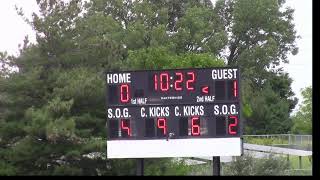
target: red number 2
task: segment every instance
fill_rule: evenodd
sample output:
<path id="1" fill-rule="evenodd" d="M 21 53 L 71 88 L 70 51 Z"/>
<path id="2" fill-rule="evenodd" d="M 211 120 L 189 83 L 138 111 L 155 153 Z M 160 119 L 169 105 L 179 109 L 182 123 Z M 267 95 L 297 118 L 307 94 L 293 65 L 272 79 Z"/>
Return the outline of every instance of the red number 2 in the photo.
<path id="1" fill-rule="evenodd" d="M 238 117 L 236 116 L 229 116 L 230 119 L 234 119 L 234 123 L 230 123 L 228 129 L 229 134 L 233 135 L 237 134 L 236 130 L 232 130 L 232 127 L 236 127 L 238 124 Z"/>
<path id="2" fill-rule="evenodd" d="M 194 87 L 190 85 L 192 84 L 190 83 L 194 83 L 195 79 L 195 73 L 193 72 L 188 72 L 187 75 L 188 75 L 192 78 L 188 80 L 187 80 L 186 84 L 187 90 L 191 90 L 190 91 L 194 90 Z"/>
<path id="3" fill-rule="evenodd" d="M 182 89 L 181 83 L 183 82 L 183 74 L 180 72 L 176 72 L 175 75 L 179 77 L 178 78 L 175 82 L 174 85 L 175 90 L 177 91 L 181 91 Z"/>

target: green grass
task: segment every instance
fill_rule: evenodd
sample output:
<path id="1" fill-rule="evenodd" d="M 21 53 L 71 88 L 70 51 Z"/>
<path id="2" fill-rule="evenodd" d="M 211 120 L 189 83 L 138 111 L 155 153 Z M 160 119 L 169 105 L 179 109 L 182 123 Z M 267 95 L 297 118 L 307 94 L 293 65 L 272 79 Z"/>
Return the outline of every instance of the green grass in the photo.
<path id="1" fill-rule="evenodd" d="M 297 156 L 289 156 L 289 158 L 290 164 L 292 169 L 299 169 L 299 157 Z M 311 158 L 313 157 L 301 157 L 302 159 L 302 169 L 312 169 L 312 162 L 309 158 L 313 159 Z"/>
<path id="2" fill-rule="evenodd" d="M 249 137 L 244 137 L 244 142 L 246 143 L 262 145 L 266 145 L 283 144 L 287 144 L 289 143 L 287 139 L 271 138 L 265 138 Z"/>
<path id="3" fill-rule="evenodd" d="M 282 175 L 312 175 L 312 161 L 309 160 L 309 157 L 302 157 L 302 169 L 304 170 L 299 170 L 299 157 L 297 156 L 291 156 L 289 157 L 290 165 L 290 169 L 284 171 Z M 187 174 L 189 175 L 193 175 L 198 176 L 198 175 L 207 176 L 211 176 L 212 174 L 212 164 L 210 163 L 206 163 L 208 164 L 194 165 L 191 167 L 191 171 Z M 221 176 L 226 175 L 225 172 L 227 170 L 226 167 L 228 163 L 221 163 Z M 283 160 L 286 160 L 286 156 L 282 156 Z"/>
<path id="4" fill-rule="evenodd" d="M 269 138 L 265 137 L 260 138 L 254 137 L 244 137 L 244 142 L 246 143 L 262 145 L 288 145 L 289 143 L 288 139 L 284 139 L 272 137 Z M 297 147 L 298 146 L 302 148 L 305 148 L 305 150 L 313 148 L 312 147 L 312 143 L 311 145 L 309 141 L 302 141 L 302 143 L 301 145 L 298 141 Z"/>

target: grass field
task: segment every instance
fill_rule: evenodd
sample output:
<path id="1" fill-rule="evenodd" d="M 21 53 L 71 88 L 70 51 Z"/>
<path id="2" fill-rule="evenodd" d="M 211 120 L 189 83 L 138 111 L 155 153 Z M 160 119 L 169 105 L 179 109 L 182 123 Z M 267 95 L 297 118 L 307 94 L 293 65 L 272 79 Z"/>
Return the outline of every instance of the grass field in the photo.
<path id="1" fill-rule="evenodd" d="M 312 175 L 312 161 L 310 161 L 308 157 L 302 157 L 302 169 L 299 169 L 299 157 L 297 156 L 291 156 L 289 157 L 290 165 L 290 169 L 286 170 L 288 171 L 283 172 L 283 175 L 290 175 L 288 176 L 295 175 Z M 197 175 L 212 176 L 212 164 L 208 163 L 207 164 L 195 165 L 193 166 L 191 171 L 189 175 Z M 229 163 L 221 163 L 221 176 L 226 175 L 227 172 L 223 172 L 225 171 L 224 166 Z"/>
<path id="2" fill-rule="evenodd" d="M 289 158 L 290 164 L 292 169 L 299 169 L 299 157 L 297 156 L 290 156 Z M 309 157 L 301 157 L 302 159 L 302 169 L 312 169 L 312 160 L 309 159 Z M 311 156 L 310 158 L 312 158 Z"/>
<path id="3" fill-rule="evenodd" d="M 290 169 L 287 170 L 283 172 L 283 175 L 312 175 L 312 156 L 310 157 L 301 157 L 302 162 L 302 166 L 300 169 L 299 164 L 299 157 L 297 156 L 290 155 L 289 158 L 290 165 Z M 247 143 L 257 144 L 264 145 L 284 145 L 289 143 L 287 139 L 273 138 L 274 137 L 268 138 L 247 137 L 244 137 L 244 142 Z M 192 170 L 189 175 L 208 175 L 208 176 L 212 175 L 212 165 L 210 164 L 203 164 L 199 165 L 192 166 Z M 224 166 L 225 166 L 229 163 L 221 163 L 221 175 L 224 175 L 224 173 L 228 174 L 227 172 L 223 172 L 225 171 Z M 287 159 L 286 155 L 280 157 Z M 304 145 L 309 146 L 309 144 Z M 311 142 L 307 142 L 305 143 L 309 143 Z"/>
<path id="4" fill-rule="evenodd" d="M 271 146 L 273 145 L 281 147 L 280 145 L 283 145 L 283 147 L 290 145 L 288 139 L 284 138 L 270 137 L 269 138 L 265 137 L 251 137 L 245 136 L 244 138 L 244 142 L 246 143 L 262 145 L 267 145 Z M 297 148 L 305 150 L 310 150 L 312 149 L 312 145 L 310 141 L 307 140 L 309 139 L 304 139 L 304 140 L 300 142 L 301 141 L 295 142 L 298 144 L 291 144 L 296 146 L 293 148 Z"/>

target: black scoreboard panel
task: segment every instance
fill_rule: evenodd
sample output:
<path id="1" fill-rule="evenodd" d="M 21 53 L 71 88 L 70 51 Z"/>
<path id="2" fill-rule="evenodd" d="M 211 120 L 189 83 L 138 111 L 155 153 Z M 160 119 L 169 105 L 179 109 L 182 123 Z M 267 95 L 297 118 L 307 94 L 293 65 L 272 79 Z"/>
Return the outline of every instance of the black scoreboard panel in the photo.
<path id="1" fill-rule="evenodd" d="M 197 138 L 220 137 L 239 137 L 240 135 L 239 126 L 240 128 L 239 119 L 239 104 L 233 103 L 235 104 L 207 104 L 199 105 L 155 106 L 145 106 L 139 107 L 135 106 L 127 107 L 114 107 L 108 108 L 108 129 L 109 127 L 108 135 L 110 140 L 115 139 L 143 139 L 166 138 L 172 133 L 172 138 Z"/>
<path id="2" fill-rule="evenodd" d="M 106 74 L 107 88 L 107 118 L 108 140 L 129 140 L 152 139 L 176 139 L 199 138 L 238 137 L 242 135 L 240 118 L 239 87 L 239 72 L 237 68 L 208 68 L 204 69 L 188 69 L 148 71 L 114 72 Z"/>
<path id="3" fill-rule="evenodd" d="M 235 68 L 221 68 L 217 69 L 192 69 L 152 71 L 120 72 L 122 73 L 107 73 L 107 92 L 108 96 L 107 101 L 108 106 L 115 106 L 146 105 L 159 105 L 178 104 L 209 103 L 221 101 L 235 101 L 239 100 L 239 71 Z"/>

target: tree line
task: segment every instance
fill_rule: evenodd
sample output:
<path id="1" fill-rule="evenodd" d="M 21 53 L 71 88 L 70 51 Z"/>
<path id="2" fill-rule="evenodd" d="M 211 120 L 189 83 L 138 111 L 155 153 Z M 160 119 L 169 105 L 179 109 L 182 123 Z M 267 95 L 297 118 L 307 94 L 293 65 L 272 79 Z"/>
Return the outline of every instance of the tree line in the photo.
<path id="1" fill-rule="evenodd" d="M 21 8 L 16 10 L 34 30 L 36 34 L 36 43 L 29 43 L 27 36 L 20 48 L 20 54 L 15 57 L 4 52 L 0 53 L 0 129 L 0 174 L 7 175 L 18 174 L 41 175 L 110 175 L 135 174 L 135 162 L 131 160 L 105 160 L 106 141 L 105 85 L 104 72 L 114 70 L 159 69 L 173 68 L 239 66 L 241 73 L 241 87 L 245 130 L 245 134 L 288 133 L 294 125 L 290 114 L 298 102 L 291 88 L 292 78 L 280 67 L 280 63 L 288 63 L 288 54 L 298 54 L 298 48 L 296 43 L 297 35 L 293 21 L 293 9 L 285 7 L 285 0 L 219 0 L 213 3 L 209 0 L 104 0 L 87 1 L 36 0 L 39 7 L 39 13 L 34 13 L 30 19 L 25 17 Z M 169 159 L 151 159 L 146 162 L 146 172 L 153 175 L 170 174 L 185 174 L 189 169 L 181 162 L 173 162 Z M 91 153 L 97 153 L 93 158 L 89 158 Z"/>

